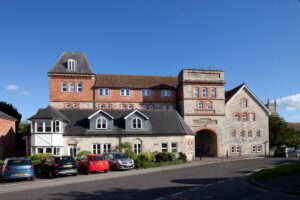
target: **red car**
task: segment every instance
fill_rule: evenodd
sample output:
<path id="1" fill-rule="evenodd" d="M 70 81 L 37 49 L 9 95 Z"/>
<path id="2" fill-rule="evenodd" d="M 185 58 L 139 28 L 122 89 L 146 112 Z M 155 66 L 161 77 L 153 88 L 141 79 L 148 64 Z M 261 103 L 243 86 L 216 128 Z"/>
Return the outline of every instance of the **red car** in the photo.
<path id="1" fill-rule="evenodd" d="M 78 167 L 79 171 L 89 174 L 92 172 L 96 172 L 103 171 L 106 173 L 108 172 L 109 168 L 109 164 L 104 155 L 100 154 L 89 154 L 84 156 L 79 160 L 78 165 Z"/>

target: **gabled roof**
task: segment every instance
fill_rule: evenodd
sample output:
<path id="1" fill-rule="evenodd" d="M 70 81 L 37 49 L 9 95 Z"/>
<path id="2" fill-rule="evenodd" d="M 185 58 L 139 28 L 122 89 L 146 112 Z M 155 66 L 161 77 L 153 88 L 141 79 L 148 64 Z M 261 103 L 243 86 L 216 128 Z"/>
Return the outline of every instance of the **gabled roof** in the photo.
<path id="1" fill-rule="evenodd" d="M 146 119 L 148 120 L 149 118 L 141 112 L 137 110 L 135 110 L 129 114 L 123 118 L 126 119 L 132 115 L 136 113 L 138 113 Z"/>
<path id="2" fill-rule="evenodd" d="M 114 88 L 138 88 L 136 89 L 142 88 L 157 89 L 155 88 L 162 89 L 176 89 L 178 84 L 178 77 L 168 76 L 153 76 L 131 75 L 124 75 L 104 74 L 97 74 L 96 77 L 96 82 L 94 87 L 97 88 L 103 87 Z"/>
<path id="3" fill-rule="evenodd" d="M 241 91 L 244 89 L 246 89 L 248 92 L 258 103 L 270 116 L 271 114 L 271 113 L 267 107 L 265 105 L 248 87 L 245 83 L 244 83 L 240 85 L 232 89 L 233 90 L 226 91 L 225 96 L 226 100 L 225 101 L 226 105 Z"/>
<path id="4" fill-rule="evenodd" d="M 69 122 L 69 119 L 65 116 L 59 111 L 50 106 L 47 107 L 42 109 L 39 109 L 36 114 L 29 118 L 29 120 L 38 119 L 47 119 L 60 120 L 65 122 Z"/>
<path id="5" fill-rule="evenodd" d="M 102 110 L 100 110 L 96 112 L 95 113 L 88 117 L 88 119 L 90 119 L 96 115 L 101 112 L 102 113 L 104 114 L 113 120 L 114 118 L 114 117 L 110 115 L 106 112 Z"/>
<path id="6" fill-rule="evenodd" d="M 0 112 L 0 118 L 7 119 L 13 121 L 19 121 L 17 119 L 1 111 Z"/>
<path id="7" fill-rule="evenodd" d="M 64 52 L 53 66 L 48 73 L 50 74 L 53 73 L 73 74 L 93 74 L 93 73 L 88 62 L 87 58 L 85 54 L 80 52 Z M 75 71 L 72 71 L 68 70 L 68 65 L 67 67 L 68 61 L 68 59 L 72 59 L 76 61 L 76 64 Z"/>

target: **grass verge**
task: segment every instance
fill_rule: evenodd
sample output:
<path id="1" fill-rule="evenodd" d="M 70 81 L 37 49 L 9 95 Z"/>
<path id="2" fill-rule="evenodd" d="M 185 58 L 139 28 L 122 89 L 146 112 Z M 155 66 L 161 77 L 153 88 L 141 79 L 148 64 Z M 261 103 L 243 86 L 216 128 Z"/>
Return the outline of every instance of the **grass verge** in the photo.
<path id="1" fill-rule="evenodd" d="M 253 178 L 257 181 L 265 180 L 268 179 L 272 179 L 283 176 L 290 175 L 297 172 L 300 172 L 300 162 L 296 162 L 294 163 L 280 164 L 272 166 L 271 166 L 268 168 L 267 168 L 255 173 L 253 176 Z"/>
<path id="2" fill-rule="evenodd" d="M 138 169 L 153 168 L 158 167 L 162 167 L 174 165 L 182 164 L 186 163 L 186 161 L 180 160 L 176 160 L 174 161 L 169 161 L 153 163 L 149 162 L 143 162 L 140 168 Z"/>

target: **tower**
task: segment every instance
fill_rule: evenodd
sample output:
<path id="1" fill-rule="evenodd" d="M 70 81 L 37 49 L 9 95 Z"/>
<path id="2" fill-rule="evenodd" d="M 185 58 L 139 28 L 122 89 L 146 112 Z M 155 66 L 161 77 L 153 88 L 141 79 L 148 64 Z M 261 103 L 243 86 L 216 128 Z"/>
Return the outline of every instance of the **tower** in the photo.
<path id="1" fill-rule="evenodd" d="M 277 102 L 276 97 L 274 101 L 271 101 L 268 99 L 266 106 L 269 110 L 270 111 L 272 116 L 277 116 L 278 115 L 277 110 Z"/>

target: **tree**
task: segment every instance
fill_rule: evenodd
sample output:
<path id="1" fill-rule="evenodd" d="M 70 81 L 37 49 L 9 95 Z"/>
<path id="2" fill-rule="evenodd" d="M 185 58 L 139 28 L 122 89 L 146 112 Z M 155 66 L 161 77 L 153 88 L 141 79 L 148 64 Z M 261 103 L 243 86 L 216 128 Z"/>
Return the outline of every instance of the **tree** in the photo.
<path id="1" fill-rule="evenodd" d="M 18 120 L 17 122 L 17 126 L 18 128 L 18 124 L 19 124 L 22 117 L 22 116 L 18 111 L 13 105 L 3 101 L 1 101 L 0 104 L 0 111 L 1 111 L 12 117 L 16 118 Z"/>

